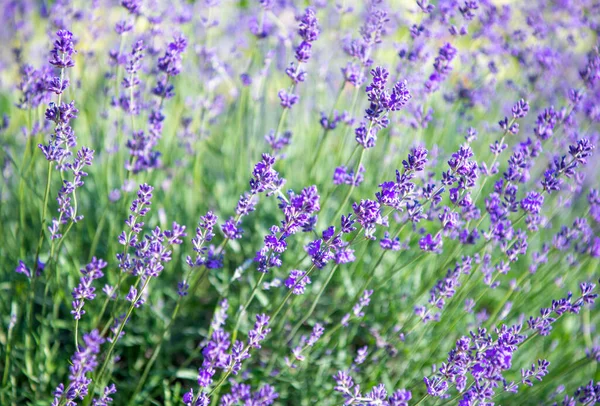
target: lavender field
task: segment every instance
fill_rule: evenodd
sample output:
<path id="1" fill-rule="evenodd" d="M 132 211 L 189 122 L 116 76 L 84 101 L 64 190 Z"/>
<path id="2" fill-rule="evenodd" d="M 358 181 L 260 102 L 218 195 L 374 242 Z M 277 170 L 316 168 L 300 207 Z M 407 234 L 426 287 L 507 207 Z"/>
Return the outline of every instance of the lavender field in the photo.
<path id="1" fill-rule="evenodd" d="M 0 240 L 0 405 L 102 406 L 165 405 L 209 406 L 324 405 L 600 405 L 600 160 L 600 2 L 587 0 L 0 0 Z"/>

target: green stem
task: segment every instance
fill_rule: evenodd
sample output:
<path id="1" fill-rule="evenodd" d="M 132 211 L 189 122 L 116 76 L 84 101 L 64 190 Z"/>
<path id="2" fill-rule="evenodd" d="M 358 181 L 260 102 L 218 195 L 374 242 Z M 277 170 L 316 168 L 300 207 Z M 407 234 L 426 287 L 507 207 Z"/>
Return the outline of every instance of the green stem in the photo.
<path id="1" fill-rule="evenodd" d="M 110 346 L 107 352 L 103 363 L 99 371 L 96 375 L 92 382 L 92 386 L 89 392 L 88 399 L 89 401 L 84 404 L 89 404 L 94 395 L 96 384 L 101 381 L 108 364 L 112 360 L 111 356 L 123 330 L 125 325 L 130 317 L 136 304 L 141 297 L 151 278 L 149 276 L 144 282 L 137 297 L 135 297 L 130 306 L 123 321 L 120 324 L 114 336 Z"/>
<path id="2" fill-rule="evenodd" d="M 363 148 L 361 152 L 360 157 L 355 169 L 355 176 L 350 187 L 347 192 L 342 203 L 339 207 L 335 214 L 334 213 L 333 219 L 337 219 L 345 208 L 345 206 L 350 198 L 350 197 L 356 186 L 356 180 L 359 176 L 359 172 L 358 172 L 364 158 L 365 153 L 366 149 Z M 370 132 L 370 127 L 369 130 Z"/>
<path id="3" fill-rule="evenodd" d="M 35 257 L 34 270 L 32 278 L 35 278 L 36 273 L 39 259 L 39 255 L 43 244 L 44 236 L 44 231 L 46 223 L 46 217 L 47 213 L 51 182 L 52 171 L 53 167 L 52 162 L 48 162 L 47 176 L 43 207 L 41 221 L 41 225 L 39 237 Z"/>
<path id="4" fill-rule="evenodd" d="M 328 285 L 331 281 L 336 271 L 339 267 L 339 264 L 336 264 L 332 269 L 324 283 L 322 284 L 321 288 L 312 303 L 309 309 L 298 323 L 294 327 L 288 336 L 287 339 L 288 342 L 292 340 L 298 331 L 301 327 L 310 317 L 316 308 L 317 305 L 324 292 Z"/>
<path id="5" fill-rule="evenodd" d="M 341 85 L 334 103 L 328 116 L 328 120 L 327 124 L 323 129 L 323 131 L 317 142 L 316 152 L 313 158 L 309 163 L 313 164 L 318 161 L 324 145 L 325 143 L 324 141 L 330 130 L 329 128 L 329 124 L 332 120 L 335 109 L 340 100 L 344 90 L 345 86 L 345 80 Z M 314 174 L 314 170 L 319 166 L 317 165 L 312 165 L 311 176 Z"/>
<path id="6" fill-rule="evenodd" d="M 254 286 L 249 297 L 242 308 L 238 313 L 233 331 L 232 336 L 231 342 L 235 342 L 237 337 L 238 331 L 242 316 L 244 315 L 248 307 L 251 303 L 255 296 L 258 289 L 260 285 L 264 279 L 266 273 L 261 273 L 261 274 Z"/>

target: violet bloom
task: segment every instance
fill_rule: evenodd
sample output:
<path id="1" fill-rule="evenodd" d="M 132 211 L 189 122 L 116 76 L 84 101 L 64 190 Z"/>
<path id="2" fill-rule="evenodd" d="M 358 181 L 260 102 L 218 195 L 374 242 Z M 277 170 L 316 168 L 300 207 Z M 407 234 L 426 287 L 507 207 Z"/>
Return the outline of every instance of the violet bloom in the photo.
<path id="1" fill-rule="evenodd" d="M 221 329 L 225 324 L 228 316 L 227 312 L 229 308 L 229 303 L 227 299 L 223 298 L 219 304 L 219 308 L 215 312 L 211 321 L 211 327 L 213 331 Z"/>
<path id="2" fill-rule="evenodd" d="M 225 394 L 222 396 L 220 404 L 223 406 L 231 406 L 240 404 L 249 405 L 254 405 L 267 406 L 272 405 L 279 396 L 273 387 L 267 384 L 262 385 L 258 390 L 252 392 L 250 385 L 239 383 L 233 383 L 230 393 Z"/>
<path id="3" fill-rule="evenodd" d="M 361 86 L 365 80 L 365 70 L 369 68 L 373 62 L 370 56 L 375 46 L 381 42 L 385 29 L 386 24 L 390 21 L 387 11 L 383 8 L 381 2 L 375 1 L 369 1 L 365 15 L 365 19 L 363 25 L 359 28 L 360 38 L 349 40 L 343 42 L 343 49 L 352 59 L 341 71 L 346 82 L 357 88 Z"/>
<path id="4" fill-rule="evenodd" d="M 285 285 L 288 289 L 292 289 L 293 294 L 298 295 L 302 295 L 305 291 L 306 285 L 311 283 L 311 279 L 307 276 L 305 271 L 295 270 L 290 271 L 289 277 L 285 281 Z"/>
<path id="5" fill-rule="evenodd" d="M 167 76 L 172 77 L 178 75 L 181 71 L 182 55 L 187 47 L 187 39 L 181 35 L 175 37 L 173 41 L 168 44 L 164 55 L 158 59 L 157 68 L 158 66 L 159 71 L 164 72 Z"/>
<path id="6" fill-rule="evenodd" d="M 278 172 L 274 169 L 275 159 L 268 154 L 262 154 L 262 160 L 255 165 L 252 173 L 253 177 L 250 181 L 250 193 L 254 195 L 265 192 L 267 192 L 267 197 L 278 192 L 285 182 L 285 180 L 280 177 Z M 240 205 L 238 202 L 238 210 L 247 211 L 240 209 Z"/>
<path id="7" fill-rule="evenodd" d="M 399 212 L 403 212 L 412 204 L 416 203 L 415 190 L 416 186 L 413 180 L 416 176 L 418 172 L 422 172 L 427 162 L 427 157 L 428 151 L 424 148 L 420 147 L 412 148 L 405 161 L 403 160 L 403 171 L 396 170 L 396 176 L 395 181 L 387 181 L 378 186 L 382 189 L 375 194 L 378 201 L 382 206 L 391 207 Z"/>
<path id="8" fill-rule="evenodd" d="M 73 289 L 72 294 L 74 300 L 72 303 L 73 309 L 71 312 L 76 320 L 79 320 L 85 312 L 83 309 L 85 300 L 92 301 L 95 297 L 95 287 L 92 286 L 93 281 L 104 276 L 102 269 L 106 267 L 107 263 L 101 259 L 93 257 L 91 262 L 84 268 L 80 271 L 83 275 L 80 279 L 80 284 Z"/>
<path id="9" fill-rule="evenodd" d="M 312 53 L 312 43 L 319 37 L 320 30 L 314 9 L 307 8 L 302 16 L 298 18 L 299 24 L 298 34 L 302 39 L 301 43 L 296 48 L 295 53 L 295 57 L 298 62 L 297 66 L 292 62 L 285 72 L 292 82 L 292 85 L 288 91 L 282 89 L 277 93 L 281 101 L 281 106 L 285 109 L 289 109 L 299 101 L 299 96 L 293 93 L 295 86 L 299 83 L 304 81 L 306 77 L 306 71 L 301 68 L 302 64 L 308 62 Z"/>
<path id="10" fill-rule="evenodd" d="M 125 71 L 128 75 L 123 78 L 122 84 L 126 92 L 122 93 L 119 99 L 119 104 L 124 111 L 130 114 L 135 115 L 139 114 L 139 104 L 140 95 L 137 89 L 141 84 L 141 81 L 139 77 L 139 72 L 141 68 L 141 63 L 144 56 L 143 52 L 145 48 L 143 40 L 139 40 L 132 45 L 132 50 L 128 57 L 125 67 Z"/>
<path id="11" fill-rule="evenodd" d="M 457 50 L 450 44 L 446 42 L 439 50 L 438 56 L 435 58 L 434 65 L 434 71 L 425 84 L 426 91 L 430 93 L 438 90 L 442 82 L 445 80 L 452 70 L 451 63 L 457 54 Z"/>
<path id="12" fill-rule="evenodd" d="M 384 250 L 398 251 L 401 249 L 401 245 L 399 237 L 391 238 L 390 237 L 389 232 L 386 231 L 383 238 L 380 241 L 380 247 Z"/>
<path id="13" fill-rule="evenodd" d="M 21 80 L 17 86 L 21 94 L 17 103 L 17 107 L 21 109 L 33 109 L 43 104 L 47 104 L 51 97 L 51 93 L 60 94 L 64 92 L 68 86 L 69 82 L 67 78 L 53 77 L 53 69 L 47 66 L 37 70 L 31 65 L 25 64 L 20 69 Z"/>
<path id="14" fill-rule="evenodd" d="M 243 230 L 241 227 L 241 221 L 236 222 L 234 218 L 230 217 L 221 227 L 223 234 L 229 239 L 233 240 L 242 238 Z"/>
<path id="15" fill-rule="evenodd" d="M 77 399 L 83 400 L 88 394 L 88 388 L 92 380 L 87 376 L 98 367 L 97 355 L 100 351 L 100 346 L 104 343 L 104 339 L 96 329 L 91 332 L 83 335 L 83 344 L 80 345 L 71 359 L 71 365 L 69 369 L 69 381 L 67 387 L 61 384 L 57 388 L 54 393 L 55 396 L 53 404 L 58 406 L 64 400 L 75 404 Z"/>
<path id="16" fill-rule="evenodd" d="M 357 352 L 356 356 L 354 360 L 354 364 L 359 365 L 363 364 L 365 361 L 368 355 L 368 346 L 365 346 L 358 349 Z"/>
<path id="17" fill-rule="evenodd" d="M 134 199 L 130 207 L 130 213 L 125 223 L 129 231 L 123 231 L 118 238 L 119 243 L 127 248 L 127 247 L 134 246 L 138 241 L 138 236 L 142 229 L 144 222 L 138 220 L 146 215 L 150 210 L 153 188 L 153 187 L 147 184 L 141 184 L 137 193 L 137 198 Z M 119 267 L 122 271 L 126 271 L 130 266 L 130 259 L 128 255 L 122 254 L 117 254 L 117 259 L 119 262 Z"/>
<path id="18" fill-rule="evenodd" d="M 557 124 L 558 120 L 558 116 L 556 112 L 553 107 L 549 107 L 539 114 L 536 121 L 536 125 L 534 128 L 534 133 L 536 137 L 543 141 L 549 139 L 553 135 L 553 131 Z"/>
<path id="19" fill-rule="evenodd" d="M 381 207 L 379 202 L 371 200 L 361 200 L 361 203 L 353 203 L 353 211 L 356 217 L 356 221 L 364 228 L 366 238 L 374 239 L 373 233 L 374 233 L 376 225 L 384 225 L 386 221 L 382 218 Z"/>
<path id="20" fill-rule="evenodd" d="M 320 33 L 320 30 L 315 12 L 312 8 L 307 8 L 302 16 L 298 18 L 299 24 L 298 33 L 302 40 L 300 44 L 296 47 L 295 54 L 296 59 L 298 63 L 297 67 L 292 62 L 285 72 L 295 85 L 305 80 L 306 74 L 307 73 L 300 68 L 301 63 L 306 63 L 310 59 L 312 51 L 312 43 L 317 40 Z M 289 107 L 284 106 L 284 100 L 282 96 L 283 89 L 280 93 L 280 97 L 282 100 L 282 106 L 285 108 L 290 108 L 298 100 L 298 96 L 291 94 L 286 95 L 288 100 L 295 100 Z"/>
<path id="21" fill-rule="evenodd" d="M 164 100 L 174 97 L 174 85 L 168 81 L 179 74 L 182 68 L 182 55 L 187 47 L 187 39 L 182 35 L 178 35 L 168 44 L 164 55 L 158 59 L 157 68 L 159 73 L 156 84 L 151 92 L 160 100 L 151 106 L 148 121 L 148 131 L 134 131 L 127 143 L 132 158 L 125 168 L 136 173 L 160 167 L 160 152 L 154 150 L 162 136 L 165 117 L 162 110 Z M 126 85 L 135 86 L 139 62 L 142 50 L 141 45 L 138 41 L 134 46 L 127 69 L 130 77 Z M 134 111 L 135 106 L 130 105 L 132 100 L 126 103 L 130 111 Z M 134 91 L 131 86 L 129 91 Z"/>
<path id="22" fill-rule="evenodd" d="M 355 384 L 353 379 L 348 372 L 340 370 L 333 378 L 336 383 L 334 391 L 341 393 L 345 400 L 345 404 L 359 404 L 378 405 L 401 406 L 408 406 L 408 402 L 412 397 L 411 392 L 401 388 L 389 396 L 383 384 L 376 385 L 367 393 L 361 393 L 360 386 Z"/>
<path id="23" fill-rule="evenodd" d="M 280 202 L 279 207 L 282 211 L 285 217 L 280 226 L 274 226 L 270 228 L 270 232 L 264 239 L 264 245 L 262 249 L 256 253 L 255 260 L 258 264 L 258 272 L 267 273 L 271 267 L 279 267 L 281 263 L 280 255 L 287 250 L 287 239 L 292 235 L 299 231 L 309 231 L 313 223 L 312 219 L 320 209 L 318 192 L 315 186 L 303 189 L 301 193 L 297 195 L 292 191 L 288 191 L 289 199 L 279 195 Z"/>
<path id="24" fill-rule="evenodd" d="M 329 261 L 334 260 L 338 264 L 349 263 L 355 261 L 354 250 L 348 247 L 349 244 L 343 240 L 342 235 L 350 233 L 354 231 L 355 218 L 351 215 L 346 216 L 342 215 L 340 231 L 337 234 L 333 225 L 322 232 L 322 238 L 318 238 L 309 243 L 305 248 L 314 266 L 319 269 L 323 268 Z"/>
<path id="25" fill-rule="evenodd" d="M 253 348 L 260 349 L 261 347 L 260 343 L 265 339 L 267 334 L 269 334 L 271 330 L 268 326 L 270 321 L 270 317 L 264 314 L 260 314 L 256 316 L 256 321 L 254 327 L 248 334 L 248 341 L 247 346 Z"/>
<path id="26" fill-rule="evenodd" d="M 69 30 L 60 30 L 55 34 L 58 38 L 54 41 L 52 50 L 51 50 L 49 63 L 59 69 L 71 68 L 75 66 L 75 64 L 72 57 L 76 52 L 74 48 L 73 35 Z"/>
<path id="27" fill-rule="evenodd" d="M 58 104 L 51 103 L 47 109 L 45 115 L 46 119 L 55 123 L 55 132 L 48 145 L 39 144 L 38 146 L 42 151 L 48 161 L 56 161 L 60 170 L 65 169 L 65 159 L 71 155 L 70 149 L 76 147 L 76 138 L 70 125 L 70 121 L 75 118 L 78 112 L 74 105 L 74 102 L 68 103 L 61 102 L 61 96 L 68 86 L 68 80 L 65 79 L 65 69 L 72 68 L 75 64 L 72 58 L 75 52 L 72 33 L 65 30 L 59 30 L 56 34 L 57 38 L 54 42 L 49 63 L 62 71 L 60 77 L 56 77 L 50 81 L 50 90 L 58 94 Z"/>
<path id="28" fill-rule="evenodd" d="M 333 177 L 333 185 L 339 185 L 344 184 L 358 186 L 364 181 L 364 176 L 365 168 L 361 163 L 356 174 L 353 169 L 350 169 L 344 166 L 340 166 L 335 169 Z"/>
<path id="29" fill-rule="evenodd" d="M 359 319 L 365 316 L 364 310 L 363 312 L 364 308 L 370 304 L 371 297 L 373 293 L 373 290 L 365 290 L 360 297 L 357 303 L 353 306 L 351 314 L 349 313 L 345 315 L 342 319 L 340 323 L 342 326 L 347 327 L 351 318 Z"/>
<path id="30" fill-rule="evenodd" d="M 581 165 L 587 165 L 587 160 L 592 154 L 595 146 L 588 138 L 582 138 L 574 144 L 569 146 L 569 153 L 572 159 L 568 160 L 566 156 L 559 157 L 555 157 L 549 167 L 544 173 L 544 177 L 541 183 L 543 190 L 549 193 L 560 190 L 560 184 L 561 186 L 563 176 L 570 178 L 574 177 L 576 173 L 576 169 Z"/>
<path id="31" fill-rule="evenodd" d="M 444 308 L 447 301 L 453 297 L 456 293 L 457 288 L 461 285 L 460 278 L 463 274 L 468 275 L 471 271 L 472 258 L 467 256 L 453 268 L 448 270 L 444 278 L 438 280 L 434 287 L 429 291 L 429 307 L 423 306 L 416 306 L 414 310 L 416 315 L 425 323 L 432 321 L 439 321 L 441 317 L 441 312 Z"/>
<path id="32" fill-rule="evenodd" d="M 386 90 L 386 84 L 390 73 L 383 67 L 377 67 L 371 70 L 371 74 L 373 77 L 371 84 L 365 88 L 369 102 L 369 106 L 365 111 L 365 118 L 369 123 L 368 127 L 363 121 L 355 130 L 355 137 L 357 142 L 364 148 L 371 148 L 375 146 L 378 131 L 387 127 L 389 123 L 388 114 L 392 111 L 397 111 L 403 108 L 412 97 L 407 87 L 406 80 L 397 82 L 393 87 L 391 91 Z"/>
<path id="33" fill-rule="evenodd" d="M 77 222 L 83 219 L 83 215 L 78 215 L 75 207 L 71 204 L 77 189 L 84 185 L 83 178 L 88 175 L 84 170 L 85 166 L 90 166 L 92 163 L 94 151 L 82 146 L 72 163 L 67 164 L 73 176 L 72 181 L 64 179 L 63 186 L 59 190 L 57 200 L 59 205 L 58 210 L 59 215 L 58 218 L 53 218 L 52 223 L 48 228 L 51 234 L 51 239 L 54 240 L 62 237 L 60 230 L 61 225 L 67 224 L 68 221 Z"/>
<path id="34" fill-rule="evenodd" d="M 514 382 L 509 382 L 504 378 L 503 373 L 512 368 L 512 359 L 520 344 L 526 340 L 527 336 L 522 333 L 522 325 L 516 325 L 509 327 L 503 325 L 495 330 L 496 338 L 484 328 L 479 328 L 478 332 L 470 332 L 470 336 L 464 336 L 456 341 L 455 347 L 449 352 L 447 361 L 438 368 L 434 368 L 433 376 L 424 378 L 428 394 L 435 397 L 446 398 L 452 384 L 456 386 L 457 391 L 461 392 L 465 391 L 461 402 L 467 404 L 470 400 L 478 399 L 484 402 L 493 399 L 495 395 L 495 388 L 501 387 L 510 392 L 518 392 L 518 385 Z M 584 304 L 593 304 L 599 295 L 594 292 L 595 284 L 581 283 L 581 296 L 573 302 L 570 292 L 566 298 L 552 301 L 552 308 L 540 309 L 541 316 L 537 318 L 531 317 L 528 322 L 529 328 L 537 334 L 544 335 L 549 334 L 552 324 L 565 313 L 579 313 Z M 547 373 L 548 361 L 540 360 L 529 369 L 523 369 L 521 382 L 526 385 L 532 385 L 532 379 L 541 380 Z M 469 379 L 474 380 L 474 384 L 465 392 Z"/>
<path id="35" fill-rule="evenodd" d="M 113 384 L 106 386 L 103 391 L 101 396 L 98 398 L 94 398 L 92 401 L 92 406 L 107 406 L 113 402 L 113 398 L 109 397 L 112 395 L 116 393 L 117 391 L 116 386 L 113 382 Z"/>
<path id="36" fill-rule="evenodd" d="M 58 104 L 51 103 L 46 110 L 45 115 L 46 120 L 54 122 L 55 126 L 53 135 L 47 145 L 39 144 L 38 146 L 48 161 L 56 163 L 56 169 L 72 176 L 71 180 L 64 173 L 62 186 L 58 193 L 57 199 L 58 203 L 58 217 L 54 217 L 49 228 L 51 241 L 62 237 L 61 226 L 66 224 L 70 221 L 74 223 L 79 221 L 84 217 L 77 214 L 76 207 L 72 203 L 75 199 L 76 190 L 84 185 L 83 178 L 89 175 L 84 170 L 86 166 L 91 166 L 93 158 L 94 151 L 86 147 L 82 147 L 73 158 L 72 149 L 77 146 L 75 135 L 70 125 L 70 121 L 76 117 L 78 112 L 73 101 L 69 103 L 61 102 L 62 92 L 68 87 L 68 82 L 64 82 L 64 70 L 75 66 L 71 56 L 75 53 L 72 32 L 61 30 L 56 33 L 58 38 L 54 43 L 54 47 L 51 53 L 50 63 L 61 70 L 61 76 L 53 79 L 51 87 L 54 92 L 58 94 Z"/>
<path id="37" fill-rule="evenodd" d="M 141 0 L 121 0 L 121 4 L 130 14 L 135 15 L 139 15 L 141 14 L 142 2 Z"/>
<path id="38" fill-rule="evenodd" d="M 440 253 L 443 245 L 441 237 L 438 233 L 433 237 L 431 234 L 427 234 L 427 235 L 419 240 L 419 246 L 422 251 L 429 252 Z"/>

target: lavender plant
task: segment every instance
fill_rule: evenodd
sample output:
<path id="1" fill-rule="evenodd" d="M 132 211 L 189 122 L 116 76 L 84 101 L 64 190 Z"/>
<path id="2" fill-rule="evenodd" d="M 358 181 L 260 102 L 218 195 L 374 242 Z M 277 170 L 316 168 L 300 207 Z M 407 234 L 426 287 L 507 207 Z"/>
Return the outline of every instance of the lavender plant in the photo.
<path id="1" fill-rule="evenodd" d="M 105 406 L 110 405 L 473 405 L 518 404 L 592 405 L 600 402 L 600 347 L 598 301 L 600 278 L 600 169 L 596 148 L 600 139 L 600 9 L 594 0 L 547 2 L 384 0 L 326 2 L 196 0 L 144 1 L 21 0 L 1 2 L 5 25 L 0 34 L 7 45 L 0 50 L 0 400 L 1 405 Z"/>

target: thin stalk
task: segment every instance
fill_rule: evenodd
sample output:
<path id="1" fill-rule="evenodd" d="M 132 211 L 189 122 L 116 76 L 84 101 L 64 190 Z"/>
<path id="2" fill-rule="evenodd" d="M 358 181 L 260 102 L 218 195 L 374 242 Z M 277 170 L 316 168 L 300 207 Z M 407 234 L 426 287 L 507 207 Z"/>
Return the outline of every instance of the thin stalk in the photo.
<path id="1" fill-rule="evenodd" d="M 329 124 L 332 120 L 335 109 L 340 100 L 344 90 L 345 86 L 345 81 L 343 81 L 337 94 L 336 98 L 328 116 L 328 120 L 326 124 L 323 129 L 323 131 L 317 142 L 316 152 L 312 160 L 308 162 L 315 164 L 317 162 L 321 154 L 327 136 L 330 130 L 329 128 Z M 311 176 L 314 174 L 314 170 L 318 165 L 312 165 Z"/>
<path id="2" fill-rule="evenodd" d="M 132 301 L 124 319 L 120 324 L 116 332 L 109 348 L 107 352 L 103 363 L 99 371 L 96 375 L 92 382 L 92 386 L 89 393 L 88 401 L 84 403 L 88 405 L 93 397 L 94 395 L 95 389 L 97 382 L 100 382 L 107 367 L 109 362 L 112 360 L 111 356 L 113 352 L 117 342 L 123 330 L 125 325 L 130 317 L 137 302 L 141 297 L 143 293 L 149 282 L 153 278 L 148 277 L 144 282 L 137 297 Z"/>
<path id="3" fill-rule="evenodd" d="M 361 152 L 360 157 L 355 169 L 355 176 L 350 187 L 347 192 L 342 203 L 332 218 L 337 219 L 345 208 L 345 204 L 346 205 L 350 197 L 356 186 L 356 180 L 359 175 L 358 171 L 363 161 L 366 149 L 363 148 Z M 370 126 L 369 129 L 370 132 Z"/>
<path id="4" fill-rule="evenodd" d="M 258 288 L 264 279 L 266 273 L 261 273 L 261 274 L 254 286 L 249 297 L 246 301 L 241 309 L 238 313 L 234 327 L 233 331 L 232 336 L 231 342 L 235 342 L 237 337 L 238 331 L 242 316 L 244 315 L 248 307 L 254 298 L 258 289 Z"/>
<path id="5" fill-rule="evenodd" d="M 162 347 L 164 340 L 168 337 L 170 329 L 176 319 L 182 302 L 183 296 L 178 295 L 177 301 L 168 323 L 163 330 L 161 337 L 154 349 L 151 358 L 146 364 L 146 366 L 133 394 L 130 398 L 130 404 L 134 404 L 139 393 L 142 389 L 150 371 L 158 356 Z M 198 280 L 201 281 L 208 270 L 206 267 L 204 271 Z M 185 279 L 187 281 L 191 274 L 192 268 L 190 268 Z"/>

